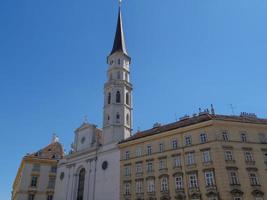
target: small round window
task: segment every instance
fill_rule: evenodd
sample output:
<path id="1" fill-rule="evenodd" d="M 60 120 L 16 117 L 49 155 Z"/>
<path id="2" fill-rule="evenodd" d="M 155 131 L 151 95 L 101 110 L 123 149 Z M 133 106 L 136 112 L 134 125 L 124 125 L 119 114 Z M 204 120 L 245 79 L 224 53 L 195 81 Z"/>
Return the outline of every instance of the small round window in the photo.
<path id="1" fill-rule="evenodd" d="M 108 162 L 106 161 L 105 160 L 102 164 L 102 169 L 105 170 L 106 170 L 108 166 Z"/>

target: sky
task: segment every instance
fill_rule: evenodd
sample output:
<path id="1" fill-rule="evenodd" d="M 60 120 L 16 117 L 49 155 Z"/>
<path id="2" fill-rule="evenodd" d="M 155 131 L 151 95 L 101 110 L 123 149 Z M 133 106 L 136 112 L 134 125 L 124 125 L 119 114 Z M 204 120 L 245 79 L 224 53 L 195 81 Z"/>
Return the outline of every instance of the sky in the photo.
<path id="1" fill-rule="evenodd" d="M 131 68 L 131 79 L 134 88 L 133 95 L 133 131 L 151 128 L 156 121 L 162 124 L 173 122 L 186 114 L 191 115 L 198 112 L 198 108 L 207 108 L 213 103 L 217 114 L 238 115 L 242 112 L 256 113 L 258 117 L 267 118 L 267 11 L 267 1 L 259 0 L 123 0 L 122 10 L 127 49 L 132 59 Z M 0 200 L 10 200 L 13 181 L 22 158 L 27 152 L 34 152 L 50 143 L 52 133 L 57 133 L 67 152 L 74 137 L 73 131 L 80 126 L 86 114 L 90 123 L 102 128 L 103 90 L 107 69 L 106 58 L 112 48 L 117 18 L 118 4 L 116 0 L 10 0 L 0 0 L 0 7 L 0 143 L 2 151 L 0 162 Z"/>

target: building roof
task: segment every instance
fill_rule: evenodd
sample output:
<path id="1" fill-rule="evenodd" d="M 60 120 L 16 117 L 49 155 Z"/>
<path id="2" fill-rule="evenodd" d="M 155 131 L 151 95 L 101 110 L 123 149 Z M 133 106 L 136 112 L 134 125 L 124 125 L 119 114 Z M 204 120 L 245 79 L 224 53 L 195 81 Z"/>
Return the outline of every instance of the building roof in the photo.
<path id="1" fill-rule="evenodd" d="M 25 156 L 25 158 L 30 158 L 47 159 L 53 159 L 57 160 L 63 158 L 64 153 L 62 145 L 58 142 L 52 142 L 47 146 L 39 150 L 38 151 L 31 154 Z"/>
<path id="2" fill-rule="evenodd" d="M 125 54 L 125 55 L 129 55 L 127 53 L 125 41 L 124 36 L 123 26 L 122 19 L 121 8 L 119 7 L 118 17 L 117 24 L 116 32 L 115 36 L 112 50 L 110 54 L 110 55 L 116 52 L 121 52 Z"/>
<path id="3" fill-rule="evenodd" d="M 196 124 L 212 120 L 217 120 L 233 122 L 249 123 L 258 124 L 262 124 L 267 125 L 267 119 L 261 119 L 256 117 L 240 116 L 235 116 L 221 115 L 205 113 L 206 114 L 202 114 L 195 116 L 186 118 L 176 122 L 167 124 L 165 125 L 159 125 L 150 129 L 144 131 L 138 132 L 127 139 L 120 142 L 120 143 L 124 143 L 138 139 L 168 131 L 193 125 Z"/>

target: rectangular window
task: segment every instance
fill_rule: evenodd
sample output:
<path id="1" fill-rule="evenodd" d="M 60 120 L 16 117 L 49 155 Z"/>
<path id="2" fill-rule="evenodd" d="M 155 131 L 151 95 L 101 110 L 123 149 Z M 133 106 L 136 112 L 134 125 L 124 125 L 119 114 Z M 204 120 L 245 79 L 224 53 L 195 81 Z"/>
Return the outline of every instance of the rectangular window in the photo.
<path id="1" fill-rule="evenodd" d="M 206 186 L 209 187 L 214 186 L 215 185 L 214 172 L 212 171 L 205 171 L 204 173 Z"/>
<path id="2" fill-rule="evenodd" d="M 125 185 L 125 193 L 124 191 L 125 195 L 130 195 L 131 193 L 131 184 L 129 183 L 125 183 L 124 187 Z"/>
<path id="3" fill-rule="evenodd" d="M 159 152 L 163 152 L 164 150 L 164 145 L 165 144 L 161 143 L 159 145 Z"/>
<path id="4" fill-rule="evenodd" d="M 161 180 L 161 191 L 168 191 L 168 179 L 165 175 L 165 177 L 162 177 Z"/>
<path id="5" fill-rule="evenodd" d="M 153 163 L 152 162 L 148 162 L 147 165 L 147 172 L 153 172 Z"/>
<path id="6" fill-rule="evenodd" d="M 206 143 L 207 141 L 207 134 L 205 133 L 201 133 L 200 136 L 200 142 L 202 143 Z"/>
<path id="7" fill-rule="evenodd" d="M 178 147 L 178 143 L 176 139 L 175 139 L 173 140 L 172 141 L 172 149 L 177 149 Z"/>
<path id="8" fill-rule="evenodd" d="M 155 192 L 155 180 L 150 178 L 150 179 L 147 180 L 147 192 L 150 193 Z"/>
<path id="9" fill-rule="evenodd" d="M 36 176 L 32 176 L 31 181 L 31 187 L 37 187 L 37 185 L 38 177 Z"/>
<path id="10" fill-rule="evenodd" d="M 32 171 L 36 172 L 40 172 L 40 164 L 33 164 Z"/>
<path id="11" fill-rule="evenodd" d="M 140 147 L 139 146 L 136 150 L 136 156 L 138 157 L 142 156 L 142 148 Z"/>
<path id="12" fill-rule="evenodd" d="M 47 200 L 53 200 L 53 195 L 47 195 Z"/>
<path id="13" fill-rule="evenodd" d="M 239 184 L 239 180 L 238 176 L 237 171 L 229 171 L 228 174 L 229 172 L 230 184 L 233 185 L 239 185 L 240 183 Z"/>
<path id="14" fill-rule="evenodd" d="M 178 155 L 178 156 L 173 157 L 173 167 L 180 167 L 181 165 L 181 156 Z"/>
<path id="15" fill-rule="evenodd" d="M 139 194 L 143 192 L 143 181 L 139 181 L 141 180 L 137 181 L 136 182 L 136 193 Z"/>
<path id="16" fill-rule="evenodd" d="M 28 199 L 29 200 L 34 200 L 35 199 L 35 195 L 33 194 L 29 194 Z"/>
<path id="17" fill-rule="evenodd" d="M 142 163 L 136 163 L 136 173 L 142 173 Z"/>
<path id="18" fill-rule="evenodd" d="M 166 169 L 166 159 L 160 159 L 159 162 L 159 170 Z"/>
<path id="19" fill-rule="evenodd" d="M 56 173 L 57 171 L 57 166 L 51 166 L 51 171 L 50 169 L 51 173 Z"/>
<path id="20" fill-rule="evenodd" d="M 229 137 L 227 132 L 223 132 L 222 135 L 223 140 L 227 142 L 228 140 L 229 142 Z"/>
<path id="21" fill-rule="evenodd" d="M 48 186 L 49 189 L 54 189 L 55 187 L 55 178 L 54 177 L 50 177 L 49 179 Z"/>
<path id="22" fill-rule="evenodd" d="M 183 189 L 183 179 L 182 175 L 177 175 L 179 176 L 175 176 L 175 188 L 176 190 L 180 190 Z"/>
<path id="23" fill-rule="evenodd" d="M 191 153 L 187 153 L 186 157 L 187 155 L 187 165 L 191 165 L 195 164 L 195 156 L 193 152 L 189 152 Z"/>
<path id="24" fill-rule="evenodd" d="M 240 137 L 241 135 L 241 141 L 243 142 L 247 142 L 247 137 L 246 133 L 241 133 Z"/>
<path id="25" fill-rule="evenodd" d="M 129 166 L 125 166 L 124 168 L 125 176 L 131 176 L 131 166 L 127 165 Z"/>
<path id="26" fill-rule="evenodd" d="M 126 151 L 125 154 L 125 158 L 126 160 L 130 159 L 130 151 Z"/>
<path id="27" fill-rule="evenodd" d="M 202 152 L 203 160 L 204 164 L 205 163 L 211 162 L 211 159 L 210 150 L 206 150 Z"/>
<path id="28" fill-rule="evenodd" d="M 267 152 L 264 152 L 264 162 L 267 163 Z"/>
<path id="29" fill-rule="evenodd" d="M 190 189 L 194 188 L 198 188 L 197 174 L 195 173 L 188 175 L 189 185 L 189 187 Z"/>
<path id="30" fill-rule="evenodd" d="M 234 160 L 233 155 L 231 150 L 226 150 L 225 153 L 225 159 L 226 161 L 230 161 Z"/>
<path id="31" fill-rule="evenodd" d="M 233 200 L 242 200 L 242 197 L 234 197 Z"/>
<path id="32" fill-rule="evenodd" d="M 258 177 L 256 173 L 254 172 L 250 173 L 249 172 L 250 182 L 253 187 L 254 186 L 259 186 L 260 184 L 259 178 Z"/>
<path id="33" fill-rule="evenodd" d="M 147 146 L 147 155 L 151 155 L 152 153 L 152 146 Z"/>
<path id="34" fill-rule="evenodd" d="M 192 144 L 192 140 L 191 136 L 186 136 L 185 139 L 185 145 L 191 145 Z"/>
<path id="35" fill-rule="evenodd" d="M 245 161 L 248 162 L 253 162 L 254 160 L 252 152 L 248 151 L 247 151 L 244 153 L 245 157 Z"/>

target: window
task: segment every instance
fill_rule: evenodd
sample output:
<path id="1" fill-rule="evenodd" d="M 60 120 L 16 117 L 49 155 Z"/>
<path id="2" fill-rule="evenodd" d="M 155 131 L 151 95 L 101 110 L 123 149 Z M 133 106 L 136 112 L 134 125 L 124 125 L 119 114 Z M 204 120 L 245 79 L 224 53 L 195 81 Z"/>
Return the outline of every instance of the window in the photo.
<path id="1" fill-rule="evenodd" d="M 185 139 L 185 145 L 191 145 L 192 143 L 192 141 L 191 136 L 186 136 Z"/>
<path id="2" fill-rule="evenodd" d="M 116 122 L 119 123 L 120 121 L 120 114 L 118 112 L 116 115 Z"/>
<path id="3" fill-rule="evenodd" d="M 126 151 L 125 154 L 125 158 L 126 160 L 130 159 L 130 151 Z"/>
<path id="4" fill-rule="evenodd" d="M 142 148 L 141 147 L 137 147 L 136 152 L 136 156 L 138 157 L 142 156 Z"/>
<path id="5" fill-rule="evenodd" d="M 125 195 L 130 195 L 131 191 L 130 193 L 131 188 L 131 184 L 129 183 L 125 183 Z"/>
<path id="6" fill-rule="evenodd" d="M 28 199 L 29 200 L 34 200 L 35 199 L 35 195 L 33 194 L 29 194 Z"/>
<path id="7" fill-rule="evenodd" d="M 161 192 L 168 191 L 168 177 L 162 177 L 161 180 L 161 191 L 163 191 Z"/>
<path id="8" fill-rule="evenodd" d="M 160 159 L 159 162 L 159 168 L 160 170 L 165 169 L 166 169 L 166 159 Z"/>
<path id="9" fill-rule="evenodd" d="M 150 193 L 155 192 L 155 180 L 151 178 L 147 180 L 147 192 Z"/>
<path id="10" fill-rule="evenodd" d="M 127 91 L 126 93 L 126 104 L 129 105 L 130 105 L 129 93 Z"/>
<path id="11" fill-rule="evenodd" d="M 267 163 L 267 153 L 264 153 L 264 162 Z"/>
<path id="12" fill-rule="evenodd" d="M 57 166 L 51 166 L 51 173 L 56 173 L 57 171 Z"/>
<path id="13" fill-rule="evenodd" d="M 124 167 L 125 176 L 130 176 L 131 174 L 131 166 L 128 165 Z"/>
<path id="14" fill-rule="evenodd" d="M 128 75 L 126 71 L 125 74 L 125 81 L 128 81 Z"/>
<path id="15" fill-rule="evenodd" d="M 251 172 L 250 174 L 249 172 L 250 182 L 252 186 L 259 186 L 260 184 L 260 182 L 258 177 L 256 173 L 255 172 Z"/>
<path id="16" fill-rule="evenodd" d="M 187 153 L 187 165 L 191 165 L 195 164 L 195 157 L 193 152 L 189 152 L 191 153 Z"/>
<path id="17" fill-rule="evenodd" d="M 152 162 L 148 162 L 147 165 L 147 172 L 152 172 L 153 170 L 153 163 Z"/>
<path id="18" fill-rule="evenodd" d="M 234 160 L 233 157 L 232 151 L 230 150 L 226 150 L 225 153 L 225 159 L 226 161 L 230 161 Z"/>
<path id="19" fill-rule="evenodd" d="M 245 154 L 245 161 L 248 162 L 253 162 L 254 160 L 252 152 L 248 151 L 247 151 L 243 154 Z"/>
<path id="20" fill-rule="evenodd" d="M 202 143 L 206 143 L 207 141 L 207 134 L 205 133 L 201 133 L 200 136 L 200 142 Z"/>
<path id="21" fill-rule="evenodd" d="M 152 146 L 147 146 L 147 155 L 151 155 L 152 153 Z"/>
<path id="22" fill-rule="evenodd" d="M 108 104 L 112 103 L 111 102 L 111 93 L 109 91 L 108 96 Z"/>
<path id="23" fill-rule="evenodd" d="M 137 181 L 136 182 L 136 193 L 139 194 L 143 192 L 143 181 L 139 180 Z"/>
<path id="24" fill-rule="evenodd" d="M 206 186 L 208 187 L 213 186 L 215 185 L 214 172 L 212 171 L 205 171 L 204 173 Z"/>
<path id="25" fill-rule="evenodd" d="M 77 192 L 77 200 L 83 200 L 84 190 L 85 174 L 85 170 L 86 169 L 82 168 L 79 173 L 78 185 Z"/>
<path id="26" fill-rule="evenodd" d="M 31 187 L 37 187 L 38 177 L 36 176 L 32 176 L 31 181 Z"/>
<path id="27" fill-rule="evenodd" d="M 259 133 L 259 139 L 261 143 L 267 143 L 267 138 L 265 134 L 263 133 Z"/>
<path id="28" fill-rule="evenodd" d="M 36 172 L 40 172 L 40 164 L 33 164 L 33 166 L 32 171 Z"/>
<path id="29" fill-rule="evenodd" d="M 129 114 L 126 114 L 126 124 L 129 125 L 130 125 Z"/>
<path id="30" fill-rule="evenodd" d="M 183 179 L 182 175 L 177 175 L 177 177 L 176 175 L 174 179 L 175 183 L 175 189 L 178 190 L 184 189 L 183 188 Z"/>
<path id="31" fill-rule="evenodd" d="M 197 174 L 195 173 L 188 175 L 189 181 L 189 188 L 192 188 L 190 189 L 194 188 L 198 188 L 197 178 Z"/>
<path id="32" fill-rule="evenodd" d="M 247 138 L 246 133 L 241 133 L 241 141 L 243 142 L 247 142 Z"/>
<path id="33" fill-rule="evenodd" d="M 206 150 L 202 152 L 203 158 L 203 162 L 206 163 L 211 162 L 211 159 L 210 150 Z"/>
<path id="34" fill-rule="evenodd" d="M 172 149 L 177 149 L 178 145 L 178 143 L 176 139 L 175 139 L 173 140 L 172 141 Z"/>
<path id="35" fill-rule="evenodd" d="M 234 197 L 233 200 L 242 200 L 242 197 Z"/>
<path id="36" fill-rule="evenodd" d="M 53 195 L 47 195 L 47 200 L 53 200 Z"/>
<path id="37" fill-rule="evenodd" d="M 223 132 L 222 135 L 223 140 L 225 141 L 229 141 L 228 133 L 227 132 Z"/>
<path id="38" fill-rule="evenodd" d="M 237 171 L 229 171 L 230 184 L 233 185 L 239 185 L 239 179 L 237 173 Z"/>
<path id="39" fill-rule="evenodd" d="M 48 188 L 51 189 L 55 188 L 55 178 L 53 177 L 49 177 Z"/>
<path id="40" fill-rule="evenodd" d="M 136 173 L 142 173 L 142 163 L 136 163 Z"/>
<path id="41" fill-rule="evenodd" d="M 165 144 L 161 143 L 159 145 L 159 152 L 163 152 L 164 150 L 164 145 Z"/>
<path id="42" fill-rule="evenodd" d="M 121 64 L 121 60 L 119 58 L 118 60 L 118 64 L 120 65 Z"/>
<path id="43" fill-rule="evenodd" d="M 116 94 L 116 103 L 120 103 L 121 101 L 121 96 L 119 91 L 117 91 Z"/>
<path id="44" fill-rule="evenodd" d="M 181 156 L 177 155 L 179 156 L 175 156 L 173 159 L 173 167 L 180 167 L 181 165 Z"/>
<path id="45" fill-rule="evenodd" d="M 118 80 L 121 79 L 121 74 L 118 70 L 117 74 L 117 78 Z"/>

